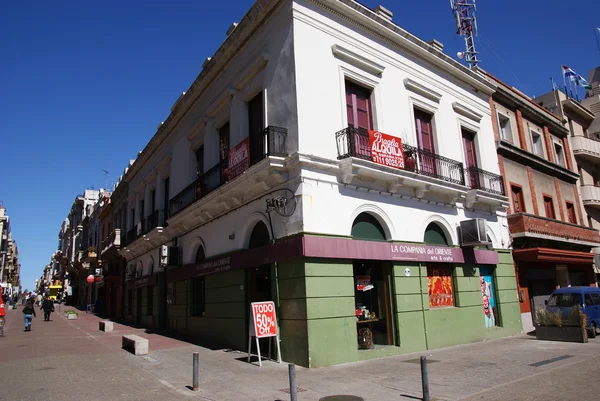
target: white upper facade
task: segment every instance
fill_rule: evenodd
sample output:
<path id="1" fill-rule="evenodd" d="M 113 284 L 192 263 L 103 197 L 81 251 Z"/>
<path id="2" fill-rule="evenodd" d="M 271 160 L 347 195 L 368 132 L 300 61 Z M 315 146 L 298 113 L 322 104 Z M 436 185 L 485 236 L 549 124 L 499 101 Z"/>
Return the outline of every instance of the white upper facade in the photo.
<path id="1" fill-rule="evenodd" d="M 489 101 L 494 86 L 425 43 L 351 0 L 307 1 L 258 1 L 209 61 L 193 85 L 177 100 L 170 115 L 124 177 L 129 184 L 127 231 L 135 230 L 122 254 L 134 264 L 139 259 L 158 260 L 158 246 L 175 240 L 182 249 L 182 263 L 191 263 L 201 243 L 208 257 L 248 246 L 248 237 L 255 222 L 262 221 L 271 230 L 265 210 L 265 198 L 285 194 L 279 190 L 288 189 L 298 206 L 293 216 L 274 216 L 271 236 L 278 238 L 300 232 L 350 236 L 353 220 L 361 211 L 374 215 L 384 227 L 388 240 L 423 242 L 423 229 L 433 221 L 443 227 L 451 244 L 458 245 L 456 228 L 461 220 L 478 217 L 487 219 L 489 235 L 496 248 L 505 247 L 508 240 L 503 211 L 507 201 L 501 192 Z M 377 164 L 357 153 L 365 151 L 349 141 L 365 140 L 363 128 L 375 130 L 401 139 L 407 150 L 415 149 L 411 172 Z M 224 169 L 230 159 L 221 151 L 224 137 L 230 151 L 248 138 L 249 146 L 249 167 L 240 175 Z M 165 212 L 166 224 L 147 221 L 157 211 Z"/>

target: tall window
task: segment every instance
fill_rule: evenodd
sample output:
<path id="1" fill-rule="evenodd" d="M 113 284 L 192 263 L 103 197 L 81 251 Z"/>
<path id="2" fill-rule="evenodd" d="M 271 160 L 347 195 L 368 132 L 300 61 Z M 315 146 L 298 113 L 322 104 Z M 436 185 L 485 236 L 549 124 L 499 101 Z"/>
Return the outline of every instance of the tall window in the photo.
<path id="1" fill-rule="evenodd" d="M 221 182 L 225 182 L 227 179 L 226 174 L 226 170 L 228 161 L 228 157 L 230 146 L 230 132 L 229 121 L 219 128 L 219 156 L 221 164 Z"/>
<path id="2" fill-rule="evenodd" d="M 566 201 L 566 207 L 568 219 L 569 222 L 573 224 L 577 224 L 577 221 L 575 211 L 574 203 Z"/>
<path id="3" fill-rule="evenodd" d="M 199 177 L 203 175 L 204 171 L 204 144 L 197 149 L 195 153 L 196 159 L 196 165 L 197 177 Z"/>
<path id="4" fill-rule="evenodd" d="M 349 81 L 345 81 L 346 95 L 346 102 L 348 126 L 368 130 L 373 129 L 372 109 L 371 100 L 371 91 Z"/>
<path id="5" fill-rule="evenodd" d="M 150 191 L 150 202 L 151 212 L 154 212 L 156 209 L 156 190 L 154 189 Z"/>
<path id="6" fill-rule="evenodd" d="M 498 113 L 498 124 L 499 126 L 501 139 L 511 142 L 512 142 L 512 132 L 510 120 L 508 117 Z"/>
<path id="7" fill-rule="evenodd" d="M 265 144 L 265 139 L 263 133 L 264 126 L 263 105 L 263 93 L 261 92 L 248 102 L 248 115 L 249 131 L 250 153 L 250 163 L 252 165 L 261 160 L 266 153 Z"/>
<path id="8" fill-rule="evenodd" d="M 512 195 L 513 209 L 515 213 L 524 213 L 525 211 L 524 199 L 523 194 L 522 187 L 515 184 L 511 184 L 511 191 Z"/>
<path id="9" fill-rule="evenodd" d="M 532 145 L 533 153 L 538 156 L 543 157 L 544 155 L 543 150 L 543 146 L 541 136 L 540 134 L 534 131 L 531 131 Z"/>
<path id="10" fill-rule="evenodd" d="M 163 204 L 165 217 L 165 221 L 169 216 L 170 212 L 169 207 L 170 207 L 169 190 L 170 192 L 169 185 L 169 177 L 166 177 L 164 181 L 164 197 Z"/>
<path id="11" fill-rule="evenodd" d="M 543 197 L 545 212 L 546 217 L 553 219 L 555 219 L 555 212 L 553 204 L 553 200 L 551 196 L 545 195 Z"/>
<path id="12" fill-rule="evenodd" d="M 565 167 L 565 157 L 562 145 L 558 144 L 559 143 L 554 143 L 555 154 L 556 158 L 556 163 L 560 165 L 561 166 Z"/>
<path id="13" fill-rule="evenodd" d="M 192 279 L 192 292 L 191 296 L 192 300 L 191 305 L 191 316 L 203 316 L 205 311 L 205 281 L 204 277 L 200 278 Z"/>
<path id="14" fill-rule="evenodd" d="M 419 152 L 418 157 L 420 167 L 422 174 L 433 176 L 436 176 L 437 169 L 436 167 L 434 138 L 432 121 L 434 116 L 418 109 L 414 109 L 415 126 L 418 145 L 418 148 L 427 152 Z"/>

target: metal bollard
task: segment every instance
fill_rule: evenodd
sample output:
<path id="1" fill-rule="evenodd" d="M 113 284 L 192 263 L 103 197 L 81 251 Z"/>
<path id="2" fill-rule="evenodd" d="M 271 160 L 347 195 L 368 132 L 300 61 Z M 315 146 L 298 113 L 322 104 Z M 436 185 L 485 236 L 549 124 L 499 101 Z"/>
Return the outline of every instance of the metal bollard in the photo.
<path id="1" fill-rule="evenodd" d="M 428 380 L 427 360 L 426 357 L 422 356 L 420 358 L 421 373 L 422 379 L 422 385 L 423 401 L 430 401 L 429 385 Z"/>
<path id="2" fill-rule="evenodd" d="M 291 401 L 297 401 L 297 394 L 296 379 L 295 364 L 288 364 L 289 379 L 290 387 L 290 391 Z"/>
<path id="3" fill-rule="evenodd" d="M 199 367 L 199 353 L 194 351 L 193 356 L 193 391 L 198 391 L 199 371 L 198 373 Z"/>

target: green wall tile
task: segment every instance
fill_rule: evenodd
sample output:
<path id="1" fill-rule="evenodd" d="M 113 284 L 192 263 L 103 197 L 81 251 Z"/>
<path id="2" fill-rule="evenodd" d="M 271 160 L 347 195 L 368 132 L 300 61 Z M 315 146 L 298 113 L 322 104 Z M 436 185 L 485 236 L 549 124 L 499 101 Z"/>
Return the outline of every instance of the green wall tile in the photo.
<path id="1" fill-rule="evenodd" d="M 500 303 L 513 303 L 518 301 L 518 295 L 516 290 L 501 290 L 497 291 L 497 297 Z"/>
<path id="2" fill-rule="evenodd" d="M 303 298 L 298 299 L 280 299 L 280 319 L 303 320 L 307 320 L 307 301 Z"/>
<path id="3" fill-rule="evenodd" d="M 205 301 L 208 305 L 210 303 L 229 302 L 245 302 L 245 290 L 239 285 L 234 286 L 217 288 L 205 288 Z"/>
<path id="4" fill-rule="evenodd" d="M 279 294 L 280 300 L 287 299 L 291 299 L 306 298 L 306 278 L 294 278 L 292 279 L 279 280 Z"/>
<path id="5" fill-rule="evenodd" d="M 456 299 L 456 306 L 462 307 L 477 306 L 482 306 L 482 294 L 480 289 L 476 290 L 478 291 L 462 292 L 455 293 Z"/>
<path id="6" fill-rule="evenodd" d="M 515 277 L 515 271 L 514 266 L 511 262 L 511 264 L 501 264 L 496 266 L 495 271 L 495 275 L 498 277 Z"/>
<path id="7" fill-rule="evenodd" d="M 418 276 L 414 276 L 408 277 L 403 276 L 401 277 L 394 277 L 394 286 L 395 294 L 421 294 L 420 278 Z"/>
<path id="8" fill-rule="evenodd" d="M 477 276 L 469 277 L 462 277 L 460 276 L 455 278 L 454 282 L 455 286 L 455 291 L 481 291 L 481 287 L 479 275 L 478 271 Z"/>
<path id="9" fill-rule="evenodd" d="M 349 296 L 354 297 L 354 281 L 353 277 L 306 277 L 306 298 L 317 297 L 340 297 Z"/>
<path id="10" fill-rule="evenodd" d="M 325 260 L 308 260 L 305 264 L 305 272 L 306 276 L 319 277 L 353 277 L 353 267 L 351 261 Z"/>
<path id="11" fill-rule="evenodd" d="M 517 287 L 517 285 L 516 280 L 514 276 L 510 277 L 496 277 L 495 283 L 496 285 L 496 290 L 512 290 L 516 291 Z"/>
<path id="12" fill-rule="evenodd" d="M 306 300 L 307 314 L 307 319 L 339 318 L 337 317 L 353 317 L 355 309 L 355 301 L 354 296 L 350 297 L 319 298 L 309 298 Z"/>
<path id="13" fill-rule="evenodd" d="M 289 363 L 293 363 L 305 367 L 309 367 L 308 348 L 308 337 L 307 320 L 286 320 L 282 319 L 280 322 L 281 340 L 281 347 L 282 359 Z"/>
<path id="14" fill-rule="evenodd" d="M 244 319 L 249 312 L 246 311 L 245 303 L 241 302 L 230 302 L 228 303 L 211 303 L 205 305 L 205 316 L 211 318 L 235 318 Z"/>
<path id="15" fill-rule="evenodd" d="M 278 276 L 280 280 L 283 280 L 293 278 L 300 278 L 305 276 L 305 268 L 303 259 L 298 259 L 292 261 L 280 262 L 277 264 Z"/>
<path id="16" fill-rule="evenodd" d="M 358 360 L 358 349 L 356 323 L 355 317 L 350 317 L 346 318 L 322 319 L 308 320 L 308 331 L 309 367 L 322 367 L 337 364 L 350 362 Z"/>
<path id="17" fill-rule="evenodd" d="M 509 250 L 497 250 L 499 259 L 499 264 L 502 264 L 513 265 L 513 259 L 512 252 Z"/>
<path id="18" fill-rule="evenodd" d="M 397 312 L 422 311 L 422 298 L 421 294 L 403 294 L 401 295 L 396 295 L 396 302 Z"/>
<path id="19" fill-rule="evenodd" d="M 424 328 L 423 311 L 415 311 L 413 312 L 403 312 L 397 314 L 397 321 L 399 345 L 404 352 L 414 352 L 424 350 L 426 349 L 425 333 Z"/>

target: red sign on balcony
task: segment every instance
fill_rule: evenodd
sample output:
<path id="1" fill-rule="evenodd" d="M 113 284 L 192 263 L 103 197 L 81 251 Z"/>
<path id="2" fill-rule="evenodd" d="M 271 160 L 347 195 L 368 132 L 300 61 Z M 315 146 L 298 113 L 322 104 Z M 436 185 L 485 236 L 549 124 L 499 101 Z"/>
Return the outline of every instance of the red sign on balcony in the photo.
<path id="1" fill-rule="evenodd" d="M 245 139 L 229 151 L 228 158 L 228 179 L 230 180 L 236 177 L 242 173 L 249 168 L 249 139 L 245 137 Z"/>
<path id="2" fill-rule="evenodd" d="M 371 151 L 371 157 L 373 162 L 387 166 L 402 169 L 405 167 L 404 160 L 404 156 L 401 139 L 378 131 L 369 130 L 369 134 Z"/>

